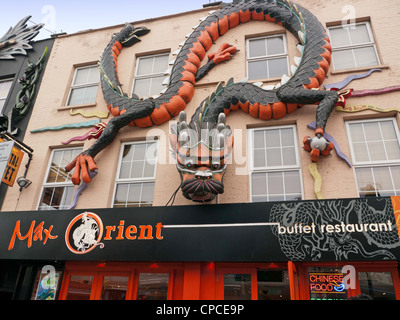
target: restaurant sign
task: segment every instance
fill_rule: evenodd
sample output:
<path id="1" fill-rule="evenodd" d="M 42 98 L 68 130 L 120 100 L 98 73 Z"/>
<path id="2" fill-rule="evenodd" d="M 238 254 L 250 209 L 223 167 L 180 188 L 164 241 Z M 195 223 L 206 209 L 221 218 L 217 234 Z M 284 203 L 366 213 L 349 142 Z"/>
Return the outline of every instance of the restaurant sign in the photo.
<path id="1" fill-rule="evenodd" d="M 117 261 L 207 261 L 244 262 L 327 261 L 400 260 L 400 242 L 396 223 L 400 210 L 400 197 L 329 200 L 187 206 L 106 209 L 18 212 L 0 213 L 0 259 L 31 260 L 94 260 Z M 332 290 L 339 292 L 337 286 L 331 286 L 336 280 L 328 283 L 314 282 L 315 290 Z"/>

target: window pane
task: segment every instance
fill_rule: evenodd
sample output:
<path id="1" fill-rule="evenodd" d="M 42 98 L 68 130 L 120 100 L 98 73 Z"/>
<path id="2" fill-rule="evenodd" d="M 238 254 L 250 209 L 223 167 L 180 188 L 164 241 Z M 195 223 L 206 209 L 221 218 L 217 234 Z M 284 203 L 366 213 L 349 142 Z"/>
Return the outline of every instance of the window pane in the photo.
<path id="1" fill-rule="evenodd" d="M 134 91 L 134 93 L 140 97 L 146 97 L 150 96 L 151 78 L 147 78 L 149 79 L 139 79 L 135 80 Z"/>
<path id="2" fill-rule="evenodd" d="M 364 123 L 363 123 L 365 134 L 367 141 L 371 141 L 382 140 L 381 132 L 380 129 L 379 122 L 366 122 Z"/>
<path id="3" fill-rule="evenodd" d="M 82 101 L 81 104 L 88 104 L 93 103 L 96 101 L 96 97 L 98 90 L 98 85 L 94 86 L 86 87 L 86 90 Z"/>
<path id="4" fill-rule="evenodd" d="M 266 137 L 266 147 L 269 148 L 279 147 L 281 146 L 280 139 L 280 129 L 272 130 L 269 129 L 265 131 Z"/>
<path id="5" fill-rule="evenodd" d="M 257 270 L 257 282 L 258 296 L 258 300 L 290 300 L 290 288 L 288 272 L 285 269 L 284 271 L 280 270 Z"/>
<path id="6" fill-rule="evenodd" d="M 46 187 L 43 191 L 42 198 L 39 206 L 39 210 L 60 210 L 67 209 L 71 205 L 74 191 L 74 187 Z"/>
<path id="7" fill-rule="evenodd" d="M 102 290 L 100 300 L 125 300 L 126 298 L 126 294 L 128 282 L 128 277 L 106 276 L 104 276 L 103 281 Z"/>
<path id="8" fill-rule="evenodd" d="M 261 195 L 267 195 L 267 191 L 266 174 L 264 173 L 253 173 L 251 177 L 252 179 L 252 195 L 256 195 L 254 196 Z"/>
<path id="9" fill-rule="evenodd" d="M 249 43 L 249 58 L 258 57 L 266 56 L 267 54 L 266 47 L 266 43 L 265 39 L 259 39 L 255 40 L 250 40 Z"/>
<path id="10" fill-rule="evenodd" d="M 258 150 L 254 150 L 254 167 L 257 168 L 261 168 L 266 167 L 266 165 L 265 150 L 263 149 L 256 149 Z"/>
<path id="11" fill-rule="evenodd" d="M 285 193 L 288 194 L 301 194 L 301 190 L 300 175 L 298 171 L 289 171 L 284 173 L 285 187 Z"/>
<path id="12" fill-rule="evenodd" d="M 150 57 L 146 58 L 139 58 L 138 61 L 139 65 L 137 71 L 137 75 L 147 75 L 152 73 L 153 67 L 154 57 Z"/>
<path id="13" fill-rule="evenodd" d="M 129 188 L 129 184 L 120 184 L 118 185 L 117 185 L 115 197 L 114 202 L 114 207 L 126 207 L 127 196 Z"/>
<path id="14" fill-rule="evenodd" d="M 379 192 L 381 190 L 393 190 L 393 186 L 390 172 L 389 167 L 376 167 L 374 168 L 373 169 L 373 174 L 374 174 L 376 190 Z"/>
<path id="15" fill-rule="evenodd" d="M 268 176 L 268 190 L 270 195 L 275 194 L 284 194 L 283 178 L 282 174 L 284 174 L 281 172 L 275 172 L 271 173 L 268 173 L 267 178 Z"/>
<path id="16" fill-rule="evenodd" d="M 90 71 L 88 76 L 87 83 L 98 83 L 100 80 L 100 74 L 99 70 L 97 66 L 93 66 L 95 67 L 90 68 Z"/>
<path id="17" fill-rule="evenodd" d="M 140 202 L 141 194 L 142 184 L 130 184 L 129 187 L 127 202 L 126 208 L 127 207 L 138 207 L 140 206 Z"/>
<path id="18" fill-rule="evenodd" d="M 267 61 L 253 61 L 248 63 L 249 71 L 249 80 L 254 80 L 259 79 L 268 78 L 268 66 Z"/>
<path id="19" fill-rule="evenodd" d="M 169 274 L 155 273 L 140 273 L 139 276 L 138 291 L 137 296 L 137 300 L 167 300 L 169 278 Z"/>
<path id="20" fill-rule="evenodd" d="M 88 83 L 89 74 L 90 72 L 90 68 L 84 68 L 82 69 L 78 69 L 76 70 L 76 74 L 75 78 L 74 85 L 82 85 Z"/>
<path id="21" fill-rule="evenodd" d="M 335 69 L 346 69 L 355 68 L 356 64 L 354 60 L 353 53 L 351 49 L 346 50 L 334 51 L 332 54 Z"/>
<path id="22" fill-rule="evenodd" d="M 254 147 L 255 148 L 264 148 L 265 146 L 265 144 L 264 131 L 253 131 Z"/>
<path id="23" fill-rule="evenodd" d="M 159 77 L 153 77 L 151 80 L 151 86 L 149 92 L 149 96 L 159 95 L 160 93 L 164 88 L 163 83 L 165 79 L 164 75 Z"/>
<path id="24" fill-rule="evenodd" d="M 288 148 L 284 148 L 282 149 L 283 165 L 285 166 L 296 165 L 296 158 L 295 149 L 294 147 L 290 147 Z"/>
<path id="25" fill-rule="evenodd" d="M 368 161 L 370 160 L 369 158 L 367 146 L 365 143 L 353 143 L 353 149 L 355 156 L 355 160 L 358 162 L 364 161 Z"/>
<path id="26" fill-rule="evenodd" d="M 153 72 L 151 73 L 164 73 L 167 69 L 169 61 L 169 55 L 163 55 L 161 56 L 156 56 L 154 62 Z"/>
<path id="27" fill-rule="evenodd" d="M 388 160 L 399 160 L 400 158 L 400 151 L 399 142 L 396 140 L 392 141 L 386 141 L 385 143 L 386 151 L 388 156 Z"/>
<path id="28" fill-rule="evenodd" d="M 359 280 L 361 293 L 370 296 L 374 300 L 396 300 L 396 296 L 393 283 L 392 276 L 390 272 L 358 272 L 358 276 Z"/>
<path id="29" fill-rule="evenodd" d="M 385 152 L 384 146 L 382 142 L 372 142 L 368 143 L 368 148 L 370 156 L 370 161 L 382 161 L 387 159 Z"/>
<path id="30" fill-rule="evenodd" d="M 379 65 L 378 60 L 375 51 L 374 47 L 370 46 L 372 47 L 367 47 L 354 49 L 354 54 L 356 59 L 357 65 L 357 67 L 361 67 Z"/>
<path id="31" fill-rule="evenodd" d="M 357 25 L 349 27 L 348 30 L 350 34 L 351 41 L 353 45 L 371 42 L 368 31 L 367 26 L 364 24 L 359 24 L 361 25 Z"/>
<path id="32" fill-rule="evenodd" d="M 269 76 L 269 78 L 279 77 L 283 75 L 288 73 L 287 57 L 283 58 L 275 59 L 268 60 Z"/>
<path id="33" fill-rule="evenodd" d="M 330 37 L 331 42 L 333 47 L 337 47 L 350 45 L 350 39 L 347 30 L 344 28 L 331 28 L 333 29 L 329 29 Z"/>
<path id="34" fill-rule="evenodd" d="M 392 121 L 381 121 L 379 122 L 380 124 L 381 130 L 383 137 L 383 139 L 387 140 L 391 140 L 393 139 L 397 140 L 397 136 L 396 134 L 394 125 Z"/>
<path id="35" fill-rule="evenodd" d="M 91 289 L 92 287 L 93 277 L 91 276 L 84 276 L 72 275 L 70 278 L 68 287 L 67 296 L 66 300 L 90 300 Z"/>
<path id="36" fill-rule="evenodd" d="M 398 190 L 400 189 L 400 166 L 395 166 L 391 167 L 391 173 L 393 178 L 394 186 L 395 184 L 395 189 Z"/>
<path id="37" fill-rule="evenodd" d="M 294 146 L 294 135 L 292 127 L 287 129 L 282 129 L 280 130 L 281 134 L 282 146 Z"/>
<path id="38" fill-rule="evenodd" d="M 283 37 L 273 37 L 271 38 L 267 38 L 267 45 L 268 55 L 284 54 L 285 52 Z"/>
<path id="39" fill-rule="evenodd" d="M 361 195 L 361 192 L 363 196 L 375 196 L 375 186 L 372 174 L 371 168 L 356 168 L 355 170 L 358 188 Z"/>
<path id="40" fill-rule="evenodd" d="M 251 300 L 251 274 L 224 274 L 224 300 Z"/>
<path id="41" fill-rule="evenodd" d="M 80 88 L 76 89 L 72 89 L 71 92 L 70 99 L 68 105 L 78 105 L 83 104 L 83 102 L 85 95 L 86 88 Z"/>
<path id="42" fill-rule="evenodd" d="M 142 185 L 141 198 L 141 207 L 147 206 L 151 206 L 153 204 L 154 190 L 154 183 L 145 183 Z"/>
<path id="43" fill-rule="evenodd" d="M 360 123 L 351 123 L 349 126 L 352 142 L 364 142 L 365 140 L 363 125 Z"/>
<path id="44" fill-rule="evenodd" d="M 278 166 L 282 166 L 282 160 L 281 149 L 279 148 L 274 148 L 272 149 L 267 149 L 267 166 L 270 167 Z"/>
<path id="45" fill-rule="evenodd" d="M 8 95 L 12 85 L 13 81 L 14 80 L 9 80 L 1 82 L 0 83 L 0 99 L 6 99 Z"/>

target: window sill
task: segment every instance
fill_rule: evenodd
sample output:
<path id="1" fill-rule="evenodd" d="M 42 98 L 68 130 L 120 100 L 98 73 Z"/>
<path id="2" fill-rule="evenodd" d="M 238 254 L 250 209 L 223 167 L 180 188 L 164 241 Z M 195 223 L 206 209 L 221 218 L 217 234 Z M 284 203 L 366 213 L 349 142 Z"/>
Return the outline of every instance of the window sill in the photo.
<path id="1" fill-rule="evenodd" d="M 332 75 L 336 75 L 348 73 L 361 72 L 368 71 L 372 69 L 389 69 L 389 66 L 387 65 L 376 65 L 378 66 L 373 66 L 358 68 L 347 69 L 339 70 L 334 70 L 329 73 Z"/>
<path id="2" fill-rule="evenodd" d="M 57 109 L 57 111 L 68 111 L 72 109 L 78 109 L 87 108 L 96 107 L 97 105 L 97 103 L 92 103 L 90 104 L 86 104 L 70 106 L 64 106 Z"/>

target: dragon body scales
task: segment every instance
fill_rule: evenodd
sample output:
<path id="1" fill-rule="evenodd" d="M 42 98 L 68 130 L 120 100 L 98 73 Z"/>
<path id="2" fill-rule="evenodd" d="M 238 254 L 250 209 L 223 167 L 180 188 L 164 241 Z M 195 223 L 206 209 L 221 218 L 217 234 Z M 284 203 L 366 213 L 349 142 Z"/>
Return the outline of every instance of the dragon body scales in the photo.
<path id="1" fill-rule="evenodd" d="M 338 92 L 317 90 L 323 82 L 331 62 L 331 47 L 328 35 L 318 19 L 306 9 L 287 0 L 246 0 L 241 2 L 236 0 L 211 14 L 200 23 L 181 45 L 181 48 L 170 71 L 168 87 L 162 95 L 154 99 L 141 100 L 136 96 L 130 97 L 122 91 L 117 69 L 118 57 L 123 47 L 132 45 L 139 41 L 139 37 L 150 31 L 142 27 L 136 28 L 127 24 L 122 31 L 115 36 L 106 48 L 99 63 L 102 75 L 101 82 L 105 101 L 109 110 L 114 116 L 108 124 L 103 133 L 93 146 L 80 155 L 66 167 L 67 172 L 75 168 L 72 180 L 74 184 L 80 184 L 80 173 L 85 182 L 91 182 L 88 170 L 93 171 L 98 169 L 93 159 L 96 155 L 114 140 L 120 128 L 129 125 L 145 128 L 165 123 L 182 112 L 193 97 L 195 89 L 195 83 L 220 61 L 229 60 L 236 49 L 226 45 L 218 55 L 208 55 L 210 62 L 201 68 L 201 63 L 216 40 L 231 29 L 243 23 L 261 20 L 278 24 L 284 27 L 296 37 L 299 42 L 298 48 L 303 57 L 295 61 L 297 65 L 291 77 L 284 76 L 280 85 L 270 90 L 248 82 L 235 83 L 230 79 L 225 87 L 219 86 L 212 97 L 207 97 L 194 114 L 189 124 L 190 128 L 215 127 L 218 123 L 218 118 L 221 113 L 226 115 L 232 110 L 240 109 L 254 117 L 264 120 L 279 119 L 306 104 L 318 104 L 316 115 L 317 128 L 314 133 L 319 136 L 323 135 L 326 123 L 338 99 Z"/>

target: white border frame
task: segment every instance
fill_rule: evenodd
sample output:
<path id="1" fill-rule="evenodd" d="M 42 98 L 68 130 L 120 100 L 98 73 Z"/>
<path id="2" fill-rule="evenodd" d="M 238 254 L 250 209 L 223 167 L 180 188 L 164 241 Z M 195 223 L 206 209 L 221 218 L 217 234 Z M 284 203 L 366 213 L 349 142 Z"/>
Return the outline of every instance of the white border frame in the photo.
<path id="1" fill-rule="evenodd" d="M 286 34 L 282 33 L 283 34 L 277 34 L 259 37 L 250 38 L 246 39 L 246 75 L 248 79 L 250 79 L 249 74 L 249 62 L 258 61 L 265 61 L 272 60 L 278 58 L 286 58 L 286 62 L 287 70 L 285 73 L 286 74 L 290 73 L 289 64 L 289 58 L 287 40 Z M 260 56 L 258 57 L 251 57 L 249 56 L 250 52 L 250 41 L 257 40 L 265 40 L 265 41 L 269 38 L 275 38 L 278 37 L 282 37 L 283 39 L 284 49 L 284 53 L 280 54 Z M 265 78 L 249 80 L 252 81 L 267 79 L 272 79 L 277 77 L 270 78 L 268 74 Z M 268 72 L 269 74 L 269 70 L 268 68 Z M 281 77 L 284 75 L 280 76 Z"/>
<path id="2" fill-rule="evenodd" d="M 116 192 L 118 184 L 126 184 L 139 183 L 154 182 L 155 185 L 156 180 L 158 163 L 159 151 L 159 141 L 156 139 L 152 140 L 147 140 L 127 142 L 121 143 L 119 156 L 118 160 L 118 164 L 115 176 L 114 187 L 111 205 L 111 208 L 114 208 L 114 204 Z M 151 143 L 156 143 L 157 154 L 155 158 L 155 164 L 154 177 L 148 178 L 140 178 L 120 179 L 118 178 L 119 176 L 122 164 L 122 160 L 124 149 L 126 145 L 143 144 L 148 144 Z"/>
<path id="3" fill-rule="evenodd" d="M 170 53 L 165 52 L 167 53 L 151 54 L 137 57 L 136 59 L 134 77 L 131 90 L 131 98 L 133 95 L 136 82 L 136 80 L 147 79 L 149 79 L 159 77 L 163 76 L 162 77 L 166 78 L 168 76 L 165 76 L 165 72 L 168 68 L 169 64 L 167 64 L 166 68 L 163 72 L 157 73 L 152 73 L 144 75 L 137 75 L 140 62 L 141 59 L 152 58 L 162 56 L 168 56 L 168 62 L 170 59 Z M 150 96 L 146 96 L 140 97 L 139 95 L 139 98 L 151 97 Z M 155 94 L 159 96 L 160 93 Z"/>
<path id="4" fill-rule="evenodd" d="M 72 105 L 71 106 L 70 101 L 72 90 L 76 89 L 89 87 L 97 85 L 99 90 L 100 78 L 99 76 L 99 81 L 95 83 L 96 82 L 91 83 L 87 83 L 80 85 L 74 85 L 78 71 L 84 69 L 93 68 L 97 68 L 97 65 L 93 64 L 90 65 L 85 66 L 81 67 L 76 67 L 74 71 L 74 75 L 71 83 L 68 95 L 66 102 L 66 106 L 70 107 L 77 106 L 77 105 Z M 96 96 L 95 99 L 92 104 L 96 103 Z M 78 104 L 78 105 L 82 105 L 83 104 Z"/>
<path id="5" fill-rule="evenodd" d="M 252 183 L 251 179 L 252 173 L 282 172 L 295 171 L 299 171 L 300 181 L 300 188 L 301 198 L 304 199 L 304 190 L 302 173 L 300 157 L 299 151 L 299 147 L 297 129 L 297 125 L 283 125 L 279 126 L 272 126 L 248 129 L 247 131 L 247 135 L 248 146 L 247 150 L 249 165 L 248 163 L 249 173 L 248 177 L 249 181 L 249 199 L 252 203 Z M 289 128 L 293 128 L 295 154 L 296 160 L 296 165 L 288 166 L 283 166 L 265 167 L 261 169 L 255 169 L 253 165 L 253 135 L 255 131 L 260 131 L 282 129 L 286 129 Z"/>
<path id="6" fill-rule="evenodd" d="M 51 165 L 54 155 L 55 152 L 60 151 L 75 150 L 79 150 L 80 152 L 79 153 L 83 152 L 83 147 L 71 147 L 69 148 L 65 148 L 55 149 L 51 150 L 51 154 L 49 159 L 45 173 L 45 175 L 41 186 L 41 190 L 39 198 L 37 203 L 36 210 L 41 211 L 45 211 L 43 210 L 39 210 L 39 209 L 43 194 L 45 188 L 62 187 L 74 187 L 74 184 L 70 181 L 69 183 L 67 182 L 45 183 L 49 175 L 51 167 Z"/>
<path id="7" fill-rule="evenodd" d="M 394 166 L 400 166 L 400 159 L 396 160 L 373 161 L 369 161 L 357 162 L 355 159 L 355 155 L 351 136 L 350 131 L 350 124 L 359 123 L 377 122 L 390 121 L 393 123 L 397 140 L 400 145 L 400 133 L 398 125 L 396 119 L 392 117 L 388 118 L 379 118 L 359 120 L 350 120 L 345 122 L 346 132 L 353 164 L 352 168 L 356 187 L 357 188 L 357 192 L 360 196 L 360 191 L 357 179 L 356 173 L 356 169 L 359 168 L 385 167 Z M 393 185 L 394 187 L 393 177 L 391 177 Z"/>
<path id="8" fill-rule="evenodd" d="M 377 65 L 381 64 L 380 58 L 377 50 L 375 41 L 369 21 L 360 22 L 346 25 L 346 26 L 339 25 L 337 26 L 332 26 L 327 28 L 328 35 L 331 39 L 330 30 L 334 29 L 349 28 L 360 25 L 366 25 L 369 38 L 372 40 L 369 42 L 353 45 L 334 47 L 332 43 L 332 55 L 335 51 L 352 50 L 352 54 L 354 59 L 355 64 L 356 64 L 354 68 L 364 68 L 369 66 L 357 66 L 357 60 L 354 54 L 353 48 L 354 49 L 370 47 L 373 47 L 377 61 Z M 332 62 L 334 70 L 347 70 L 342 68 L 338 69 L 336 68 L 334 59 L 332 57 Z M 347 30 L 348 35 L 350 40 L 350 35 L 348 29 Z"/>

